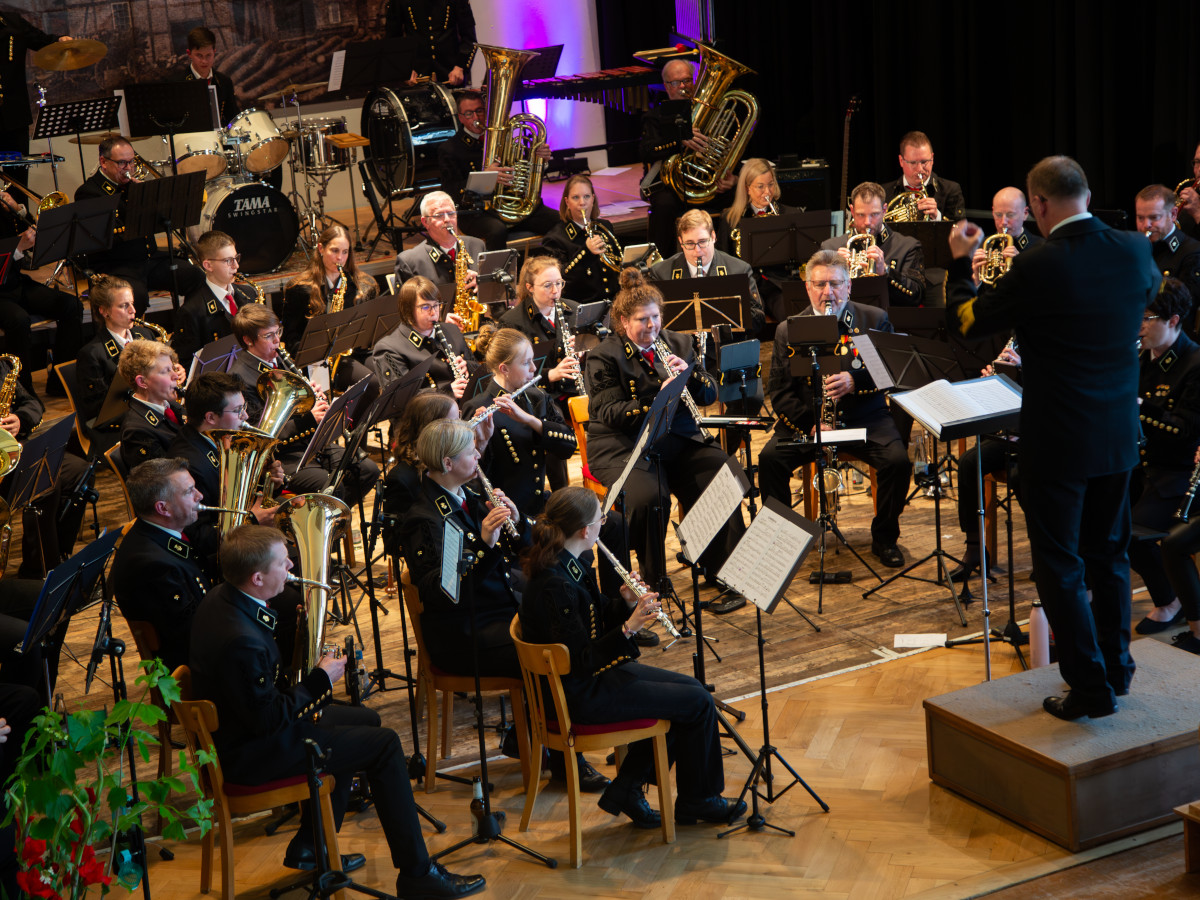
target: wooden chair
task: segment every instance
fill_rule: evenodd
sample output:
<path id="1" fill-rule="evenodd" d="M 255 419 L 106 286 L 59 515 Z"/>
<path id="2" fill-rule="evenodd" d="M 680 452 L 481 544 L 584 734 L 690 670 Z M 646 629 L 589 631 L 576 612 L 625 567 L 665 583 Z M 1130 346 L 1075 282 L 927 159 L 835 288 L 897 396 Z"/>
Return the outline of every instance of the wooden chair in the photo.
<path id="1" fill-rule="evenodd" d="M 803 464 L 799 470 L 802 474 L 804 491 L 804 516 L 815 522 L 819 516 L 819 502 L 813 486 L 817 471 L 817 466 L 815 461 Z M 878 486 L 877 473 L 874 467 L 867 466 L 874 513 L 878 513 Z M 839 450 L 839 459 L 843 461 L 860 461 L 857 457 L 845 450 Z"/>
<path id="2" fill-rule="evenodd" d="M 587 424 L 589 420 L 588 403 L 588 396 L 574 396 L 568 398 L 568 408 L 580 453 L 581 467 L 584 485 L 596 493 L 602 501 L 606 497 L 607 489 L 591 474 L 587 461 Z"/>
<path id="3" fill-rule="evenodd" d="M 159 741 L 159 751 L 158 778 L 170 775 L 172 770 L 171 726 L 178 723 L 159 691 L 156 689 L 151 691 L 151 702 L 167 712 L 167 719 L 158 723 L 157 734 Z M 131 632 L 139 656 L 143 661 L 152 659 L 158 655 L 160 643 L 156 628 L 151 622 L 144 620 L 135 620 L 126 618 L 126 622 Z M 188 672 L 189 690 L 190 688 L 190 672 Z M 186 670 L 186 665 L 179 669 Z"/>
<path id="4" fill-rule="evenodd" d="M 105 458 L 112 470 L 116 475 L 124 496 L 129 518 L 133 519 L 135 515 L 126 485 L 128 471 L 121 455 L 121 448 L 118 443 L 104 453 Z"/>
<path id="5" fill-rule="evenodd" d="M 474 676 L 452 675 L 434 666 L 424 642 L 420 619 L 424 607 L 406 569 L 401 578 L 401 590 L 417 648 L 418 695 L 424 694 L 427 722 L 425 792 L 432 793 L 436 790 L 438 717 L 437 691 L 442 691 L 442 757 L 450 755 L 454 692 L 475 693 Z M 531 767 L 526 706 L 521 679 L 493 676 L 480 678 L 480 686 L 482 691 L 508 691 L 518 743 L 523 780 L 526 785 L 534 778 L 541 766 Z"/>
<path id="6" fill-rule="evenodd" d="M 576 753 L 623 747 L 629 743 L 648 738 L 653 740 L 656 775 L 664 844 L 675 841 L 674 804 L 667 752 L 666 735 L 670 727 L 669 719 L 639 719 L 621 722 L 590 725 L 572 723 L 560 677 L 569 673 L 571 665 L 568 648 L 562 644 L 534 644 L 523 641 L 519 617 L 515 615 L 509 628 L 519 656 L 530 712 L 533 752 L 539 758 L 544 746 L 563 752 L 567 770 L 571 866 L 576 869 L 582 865 L 582 831 L 578 767 Z M 540 775 L 529 780 L 520 830 L 527 831 L 540 787 Z M 540 683 L 545 678 L 554 707 L 548 710 Z"/>
<path id="7" fill-rule="evenodd" d="M 83 421 L 76 399 L 77 387 L 76 368 L 77 362 L 73 360 L 55 365 L 55 372 L 63 386 L 71 411 L 76 413 L 74 427 L 76 435 L 85 456 L 89 456 L 92 442 L 87 423 Z"/>
<path id="8" fill-rule="evenodd" d="M 209 700 L 182 700 L 172 705 L 175 715 L 184 729 L 190 755 L 199 772 L 199 781 L 204 797 L 213 801 L 214 829 L 205 834 L 202 845 L 201 876 L 201 893 L 210 893 L 212 879 L 214 832 L 219 835 L 222 867 L 222 896 L 228 900 L 235 899 L 233 819 L 309 799 L 307 776 L 302 775 L 285 778 L 259 785 L 240 785 L 225 781 L 212 736 L 219 726 L 216 706 Z M 334 776 L 325 773 L 321 778 L 320 809 L 330 861 L 340 867 L 340 851 L 330 796 L 335 784 Z M 190 671 L 182 665 L 173 674 L 182 685 L 186 681 L 190 697 Z M 212 761 L 201 765 L 197 755 L 202 750 L 212 753 Z M 344 891 L 335 895 L 344 900 Z"/>

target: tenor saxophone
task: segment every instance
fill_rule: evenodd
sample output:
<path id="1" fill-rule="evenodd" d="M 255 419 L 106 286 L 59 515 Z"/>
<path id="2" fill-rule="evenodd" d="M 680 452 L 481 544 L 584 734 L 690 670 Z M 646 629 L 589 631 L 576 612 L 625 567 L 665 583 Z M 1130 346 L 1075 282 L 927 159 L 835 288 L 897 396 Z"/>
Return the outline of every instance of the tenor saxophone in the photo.
<path id="1" fill-rule="evenodd" d="M 702 416 L 694 399 L 685 385 L 681 394 L 681 398 L 691 416 L 695 422 L 706 442 L 713 441 L 713 436 L 704 426 Z M 660 334 L 653 344 L 655 353 L 661 355 L 664 367 L 672 377 L 681 373 L 672 369 L 666 362 L 671 351 Z"/>

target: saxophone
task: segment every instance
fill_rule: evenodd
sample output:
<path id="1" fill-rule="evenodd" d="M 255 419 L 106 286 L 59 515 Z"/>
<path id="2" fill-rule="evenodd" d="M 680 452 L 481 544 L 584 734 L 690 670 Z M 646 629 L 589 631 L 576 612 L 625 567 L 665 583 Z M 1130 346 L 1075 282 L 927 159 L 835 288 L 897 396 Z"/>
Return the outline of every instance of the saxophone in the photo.
<path id="1" fill-rule="evenodd" d="M 163 327 L 140 318 L 136 318 L 131 324 L 139 327 L 154 334 L 157 341 L 164 344 L 169 344 L 171 335 Z"/>
<path id="2" fill-rule="evenodd" d="M 3 354 L 0 359 L 8 363 L 9 369 L 0 385 L 0 419 L 10 415 L 15 396 L 21 365 L 20 361 L 15 355 Z M 13 435 L 6 431 L 0 429 L 0 478 L 15 468 L 21 457 L 21 445 Z M 12 515 L 8 503 L 0 497 L 0 578 L 7 565 L 10 548 L 12 532 L 11 521 Z"/>
<path id="3" fill-rule="evenodd" d="M 462 319 L 466 326 L 464 330 L 469 333 L 479 331 L 480 314 L 485 311 L 485 307 L 476 300 L 477 290 L 466 288 L 469 268 L 473 262 L 466 250 L 464 241 L 451 226 L 447 228 L 455 240 L 455 270 L 454 274 L 455 290 L 454 313 Z"/>
<path id="4" fill-rule="evenodd" d="M 681 394 L 681 398 L 691 416 L 695 422 L 706 442 L 712 442 L 713 436 L 704 426 L 702 416 L 693 398 L 685 385 Z M 672 377 L 681 373 L 672 369 L 667 363 L 668 357 L 672 352 L 660 334 L 656 339 L 653 345 L 655 353 L 661 356 L 664 367 Z"/>
<path id="5" fill-rule="evenodd" d="M 340 313 L 344 308 L 346 294 L 349 282 L 342 265 L 338 265 L 339 280 L 329 303 L 328 313 Z M 341 359 L 350 356 L 353 351 L 349 350 L 342 353 L 331 356 L 327 361 L 329 372 L 331 390 Z"/>
<path id="6" fill-rule="evenodd" d="M 733 243 L 735 250 L 735 255 L 742 259 L 741 246 L 742 233 L 740 227 L 734 227 L 730 233 L 730 238 Z M 776 216 L 780 215 L 778 208 L 772 199 L 768 198 L 768 205 L 765 212 L 756 214 L 752 217 L 759 217 Z"/>
<path id="7" fill-rule="evenodd" d="M 470 376 L 466 362 L 463 357 L 455 354 L 439 323 L 435 323 L 433 331 L 433 337 L 440 347 L 454 376 L 454 380 L 468 380 Z"/>
<path id="8" fill-rule="evenodd" d="M 556 316 L 559 335 L 564 355 L 564 358 L 571 358 L 575 359 L 577 366 L 573 377 L 578 395 L 587 397 L 587 392 L 578 354 L 575 350 L 575 336 L 571 331 L 567 319 L 567 311 L 561 303 L 555 302 Z"/>
<path id="9" fill-rule="evenodd" d="M 650 592 L 648 587 L 634 579 L 628 570 L 624 569 L 615 556 L 604 543 L 598 540 L 597 547 L 609 560 L 615 572 L 625 585 L 633 592 L 636 597 L 640 598 Z M 671 619 L 660 607 L 657 616 L 657 620 L 669 633 L 674 640 L 678 640 L 681 636 Z M 663 649 L 669 649 L 669 645 Z"/>
<path id="10" fill-rule="evenodd" d="M 245 277 L 239 272 L 234 275 L 234 283 L 241 284 L 247 286 L 253 290 L 256 296 L 255 302 L 260 304 L 264 303 L 264 292 L 258 284 Z"/>

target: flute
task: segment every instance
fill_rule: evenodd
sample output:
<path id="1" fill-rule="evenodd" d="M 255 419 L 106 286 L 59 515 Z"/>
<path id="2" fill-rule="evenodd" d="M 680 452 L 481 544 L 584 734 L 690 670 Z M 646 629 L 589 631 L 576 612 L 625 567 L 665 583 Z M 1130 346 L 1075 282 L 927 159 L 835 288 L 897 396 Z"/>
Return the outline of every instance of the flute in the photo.
<path id="1" fill-rule="evenodd" d="M 496 495 L 495 489 L 480 467 L 478 465 L 475 473 L 479 480 L 486 496 L 495 508 L 503 505 Z M 511 517 L 504 520 L 502 527 L 507 534 L 514 538 L 519 538 L 521 535 Z"/>
<path id="2" fill-rule="evenodd" d="M 466 424 L 473 428 L 476 427 L 496 412 L 500 407 L 500 403 L 494 402 L 479 410 Z M 536 377 L 510 393 L 502 396 L 506 396 L 511 399 L 516 397 L 532 386 L 536 385 L 538 378 Z"/>
<path id="3" fill-rule="evenodd" d="M 649 589 L 639 582 L 635 581 L 629 571 L 623 568 L 612 552 L 607 548 L 603 542 L 598 540 L 597 547 L 609 560 L 617 574 L 623 582 L 639 599 L 649 593 Z M 668 615 L 660 607 L 657 613 L 657 620 L 668 632 L 674 640 L 678 640 L 681 636 Z"/>

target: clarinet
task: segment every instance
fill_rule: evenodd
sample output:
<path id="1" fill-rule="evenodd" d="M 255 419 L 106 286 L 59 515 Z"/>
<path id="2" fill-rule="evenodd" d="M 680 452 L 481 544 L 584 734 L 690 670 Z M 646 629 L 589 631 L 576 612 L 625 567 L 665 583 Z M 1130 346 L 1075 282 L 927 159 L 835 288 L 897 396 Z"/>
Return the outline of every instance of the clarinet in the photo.
<path id="1" fill-rule="evenodd" d="M 276 350 L 276 362 L 282 364 L 277 367 L 303 378 L 307 381 L 307 376 L 294 362 L 281 343 Z"/>
<path id="2" fill-rule="evenodd" d="M 495 508 L 503 505 L 497 497 L 493 486 L 480 467 L 477 467 L 476 474 L 487 498 Z M 520 538 L 520 533 L 515 524 L 511 518 L 507 518 L 502 525 L 503 530 L 513 538 Z"/>
<path id="3" fill-rule="evenodd" d="M 447 358 L 447 362 L 452 371 L 455 380 L 469 380 L 469 374 L 465 360 L 460 356 L 455 354 L 439 323 L 435 323 L 433 331 L 434 338 Z"/>
<path id="4" fill-rule="evenodd" d="M 700 431 L 705 441 L 708 442 L 713 440 L 712 434 L 708 432 L 703 423 L 701 414 L 693 398 L 685 385 L 681 394 L 681 398 Z M 662 357 L 664 367 L 672 377 L 680 373 L 671 369 L 667 362 L 668 355 L 672 352 L 665 342 L 660 334 L 654 343 L 654 351 Z"/>
<path id="5" fill-rule="evenodd" d="M 1194 498 L 1200 485 L 1200 462 L 1194 468 L 1188 482 L 1188 486 L 1180 505 L 1179 509 L 1175 512 L 1174 517 L 1177 521 L 1185 524 L 1189 522 L 1190 508 Z"/>
<path id="6" fill-rule="evenodd" d="M 577 368 L 573 377 L 578 395 L 587 397 L 587 392 L 582 371 L 579 367 L 579 357 L 574 348 L 574 336 L 570 329 L 567 319 L 567 311 L 561 303 L 556 303 L 556 315 L 559 335 L 565 357 L 570 357 L 576 360 Z"/>
<path id="7" fill-rule="evenodd" d="M 496 412 L 500 407 L 499 403 L 495 402 L 479 410 L 466 424 L 472 428 L 476 427 Z M 505 395 L 511 399 L 518 396 L 529 388 L 535 386 L 539 379 L 536 377 L 509 394 Z"/>
<path id="8" fill-rule="evenodd" d="M 603 542 L 598 540 L 597 547 L 609 560 L 617 574 L 625 585 L 639 598 L 649 593 L 649 589 L 639 582 L 635 581 L 630 573 L 624 569 L 611 551 L 607 548 Z M 681 636 L 668 615 L 660 608 L 657 614 L 657 620 L 666 629 L 673 639 L 678 640 Z"/>

